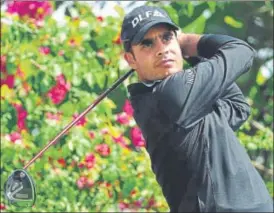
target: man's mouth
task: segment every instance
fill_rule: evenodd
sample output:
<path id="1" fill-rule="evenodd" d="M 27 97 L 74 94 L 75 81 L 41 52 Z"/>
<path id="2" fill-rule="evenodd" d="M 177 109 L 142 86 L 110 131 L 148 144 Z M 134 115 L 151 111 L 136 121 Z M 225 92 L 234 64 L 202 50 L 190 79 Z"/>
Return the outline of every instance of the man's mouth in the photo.
<path id="1" fill-rule="evenodd" d="M 169 59 L 162 59 L 164 60 L 160 60 L 157 64 L 157 66 L 169 67 L 173 65 L 174 61 L 175 60 Z"/>

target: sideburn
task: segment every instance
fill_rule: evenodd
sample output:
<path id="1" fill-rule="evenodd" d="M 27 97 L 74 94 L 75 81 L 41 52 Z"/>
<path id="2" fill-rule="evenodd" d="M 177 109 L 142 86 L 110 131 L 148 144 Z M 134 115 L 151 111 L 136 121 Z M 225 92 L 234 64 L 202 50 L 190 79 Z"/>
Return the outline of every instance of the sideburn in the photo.
<path id="1" fill-rule="evenodd" d="M 134 60 L 136 60 L 134 53 L 132 49 L 129 50 L 129 51 L 133 56 Z"/>

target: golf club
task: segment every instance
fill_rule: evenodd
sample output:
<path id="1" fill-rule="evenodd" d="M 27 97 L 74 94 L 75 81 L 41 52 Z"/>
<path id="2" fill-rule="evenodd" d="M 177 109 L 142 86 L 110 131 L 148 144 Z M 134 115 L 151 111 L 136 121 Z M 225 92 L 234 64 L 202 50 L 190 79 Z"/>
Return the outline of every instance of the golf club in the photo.
<path id="1" fill-rule="evenodd" d="M 108 89 L 100 95 L 98 97 L 94 102 L 90 105 L 77 117 L 71 122 L 51 141 L 36 155 L 21 169 L 16 169 L 8 178 L 4 185 L 4 192 L 5 196 L 9 203 L 13 205 L 22 207 L 23 206 L 28 207 L 32 206 L 35 202 L 36 198 L 36 194 L 35 185 L 33 180 L 26 170 L 37 158 L 41 157 L 44 152 L 51 146 L 56 143 L 61 136 L 62 136 L 73 126 L 90 111 L 98 104 L 111 92 L 117 87 L 135 71 L 132 69 L 129 71 L 119 79 Z"/>

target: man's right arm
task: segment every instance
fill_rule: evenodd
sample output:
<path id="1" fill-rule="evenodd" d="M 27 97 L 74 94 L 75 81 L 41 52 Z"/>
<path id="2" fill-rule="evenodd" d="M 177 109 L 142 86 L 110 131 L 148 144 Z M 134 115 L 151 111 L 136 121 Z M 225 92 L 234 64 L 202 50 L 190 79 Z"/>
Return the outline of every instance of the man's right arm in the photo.
<path id="1" fill-rule="evenodd" d="M 255 53 L 253 49 L 245 42 L 233 37 L 222 35 L 205 35 L 200 38 L 197 48 L 198 55 L 209 59 L 196 65 L 195 67 L 175 74 L 170 76 L 157 86 L 156 92 L 159 102 L 159 106 L 170 118 L 170 120 L 185 127 L 190 127 L 196 123 L 212 110 L 214 105 L 224 92 L 239 76 L 248 71 L 252 64 Z"/>

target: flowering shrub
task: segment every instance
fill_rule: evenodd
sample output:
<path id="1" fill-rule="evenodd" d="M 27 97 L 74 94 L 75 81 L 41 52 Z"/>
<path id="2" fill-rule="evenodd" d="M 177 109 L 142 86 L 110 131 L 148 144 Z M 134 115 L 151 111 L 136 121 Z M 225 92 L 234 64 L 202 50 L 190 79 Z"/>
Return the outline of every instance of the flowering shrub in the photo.
<path id="1" fill-rule="evenodd" d="M 27 17 L 39 20 L 46 18 L 44 17 L 52 13 L 52 8 L 53 10 L 51 3 L 47 1 L 9 1 L 8 4 L 7 12 L 13 14 L 13 13 L 17 13 L 20 17 Z"/>
<path id="2" fill-rule="evenodd" d="M 54 8 L 54 3 L 46 1 L 15 1 L 9 2 L 7 11 L 2 14 L 4 18 L 11 20 L 12 24 L 3 23 L 1 27 L 1 163 L 1 190 L 9 174 L 16 168 L 21 168 L 68 124 L 73 120 L 97 98 L 100 93 L 110 87 L 120 76 L 128 71 L 121 68 L 121 45 L 120 30 L 122 18 L 95 16 L 90 7 L 82 3 L 75 3 L 76 16 L 72 17 L 65 16 L 66 26 L 61 26 L 50 15 Z M 168 211 L 168 207 L 160 189 L 151 170 L 148 156 L 144 148 L 146 144 L 140 130 L 133 119 L 133 109 L 127 97 L 126 85 L 131 82 L 136 81 L 136 76 L 132 76 L 84 117 L 52 147 L 47 151 L 29 167 L 28 171 L 35 181 L 37 189 L 37 201 L 34 207 L 27 209 L 21 209 L 8 205 L 2 192 L 0 209 L 11 212 L 20 211 L 45 212 L 92 212 L 151 211 L 164 212 Z M 249 147 L 251 143 L 259 144 L 267 149 L 274 149 L 269 144 L 273 135 L 266 131 L 253 138 L 246 136 L 241 130 L 238 135 L 245 147 Z M 116 8 L 123 16 L 122 8 Z M 248 129 L 248 122 L 243 128 Z"/>
<path id="3" fill-rule="evenodd" d="M 1 52 L 1 131 L 1 162 L 5 162 L 1 167 L 1 188 L 10 173 L 16 168 L 21 168 L 68 124 L 73 120 L 122 74 L 127 71 L 119 68 L 121 58 L 120 19 L 109 17 L 96 17 L 86 4 L 76 4 L 79 17 L 66 17 L 67 23 L 65 27 L 60 26 L 50 15 L 53 9 L 53 4 L 46 1 L 29 1 L 24 2 L 16 1 L 8 3 L 8 10 L 2 15 L 14 23 L 10 26 L 5 24 L 1 35 L 3 48 Z M 37 186 L 37 201 L 34 207 L 26 211 L 63 211 L 67 212 L 92 211 L 164 211 L 168 208 L 150 168 L 148 156 L 144 149 L 145 143 L 140 130 L 133 119 L 133 109 L 127 97 L 125 85 L 121 85 L 114 94 L 106 98 L 88 114 L 77 122 L 75 126 L 68 132 L 28 169 Z M 1 199 L 1 210 L 18 211 L 15 206 L 9 206 L 5 199 Z M 10 34 L 19 34 L 11 39 Z M 27 30 L 33 30 L 32 34 Z"/>

